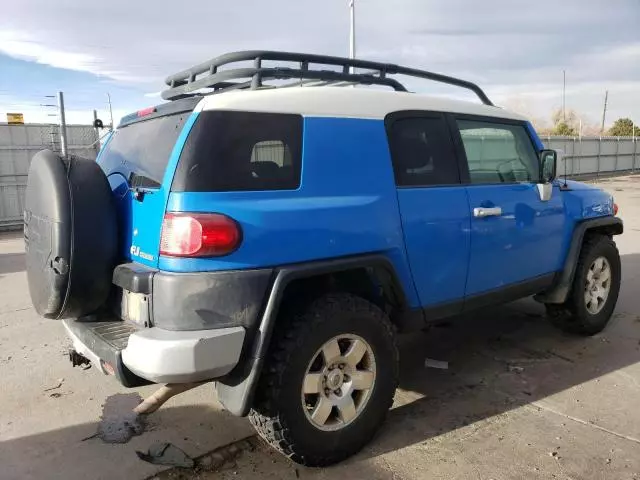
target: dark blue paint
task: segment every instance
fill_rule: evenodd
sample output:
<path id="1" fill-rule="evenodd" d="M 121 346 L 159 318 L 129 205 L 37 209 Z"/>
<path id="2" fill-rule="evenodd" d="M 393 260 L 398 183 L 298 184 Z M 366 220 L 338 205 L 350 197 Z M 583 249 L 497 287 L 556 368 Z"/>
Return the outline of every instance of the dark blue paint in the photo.
<path id="1" fill-rule="evenodd" d="M 526 122 L 526 124 L 527 130 L 536 148 L 536 150 L 540 151 L 544 149 L 545 148 L 542 142 L 538 136 L 535 130 L 530 122 Z"/>

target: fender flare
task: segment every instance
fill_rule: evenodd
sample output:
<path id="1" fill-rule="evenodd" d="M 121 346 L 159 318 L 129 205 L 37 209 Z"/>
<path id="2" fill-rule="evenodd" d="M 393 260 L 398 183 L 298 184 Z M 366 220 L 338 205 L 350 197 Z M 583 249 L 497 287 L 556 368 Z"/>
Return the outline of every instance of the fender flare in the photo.
<path id="1" fill-rule="evenodd" d="M 388 274 L 393 287 L 402 305 L 407 305 L 405 294 L 401 283 L 390 260 L 382 254 L 372 254 L 362 256 L 342 258 L 310 263 L 280 267 L 275 270 L 272 286 L 264 304 L 262 316 L 252 344 L 246 351 L 245 357 L 237 367 L 227 376 L 216 381 L 217 398 L 229 412 L 238 416 L 246 416 L 250 410 L 258 381 L 268 354 L 269 347 L 283 295 L 287 287 L 292 281 L 315 276 L 341 272 L 353 269 L 372 267 L 382 269 Z"/>
<path id="2" fill-rule="evenodd" d="M 543 293 L 539 294 L 534 297 L 538 302 L 554 304 L 560 304 L 565 302 L 571 289 L 581 248 L 583 243 L 584 237 L 589 231 L 594 230 L 600 231 L 610 235 L 618 235 L 623 233 L 623 222 L 620 218 L 612 216 L 606 216 L 581 221 L 575 226 L 566 259 L 562 271 L 557 275 L 551 288 Z"/>

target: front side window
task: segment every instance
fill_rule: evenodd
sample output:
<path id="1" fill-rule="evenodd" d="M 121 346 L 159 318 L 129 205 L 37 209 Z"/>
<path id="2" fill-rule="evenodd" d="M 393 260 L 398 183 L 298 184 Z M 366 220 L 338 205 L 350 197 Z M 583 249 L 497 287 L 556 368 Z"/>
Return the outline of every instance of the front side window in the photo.
<path id="1" fill-rule="evenodd" d="M 537 182 L 539 178 L 539 160 L 533 145 L 524 126 L 472 120 L 456 120 L 461 135 L 469 169 L 470 180 L 471 184 L 485 184 L 531 182 Z"/>

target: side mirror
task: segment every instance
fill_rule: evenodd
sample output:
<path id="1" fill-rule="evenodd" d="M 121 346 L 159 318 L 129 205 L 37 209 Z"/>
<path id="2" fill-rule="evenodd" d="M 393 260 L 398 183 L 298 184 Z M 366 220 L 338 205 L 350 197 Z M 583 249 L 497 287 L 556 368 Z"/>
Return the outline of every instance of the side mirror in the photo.
<path id="1" fill-rule="evenodd" d="M 549 183 L 556 178 L 557 157 L 557 153 L 555 150 L 545 149 L 540 152 L 540 156 L 541 176 L 540 181 L 544 184 Z"/>
<path id="2" fill-rule="evenodd" d="M 103 129 L 104 127 L 103 121 L 100 119 L 98 119 L 96 118 L 93 123 L 93 127 L 97 129 Z"/>

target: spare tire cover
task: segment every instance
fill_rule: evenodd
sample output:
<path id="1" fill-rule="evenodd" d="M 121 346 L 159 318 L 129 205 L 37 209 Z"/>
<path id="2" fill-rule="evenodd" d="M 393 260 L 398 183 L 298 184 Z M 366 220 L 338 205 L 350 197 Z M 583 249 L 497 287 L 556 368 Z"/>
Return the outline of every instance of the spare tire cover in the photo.
<path id="1" fill-rule="evenodd" d="M 39 314 L 48 318 L 75 318 L 94 312 L 105 303 L 111 290 L 112 272 L 116 261 L 117 249 L 117 224 L 111 189 L 104 173 L 95 161 L 73 156 L 64 159 L 50 150 L 43 150 L 35 155 L 31 163 L 27 181 L 24 223 L 26 262 L 29 290 L 33 305 Z"/>

